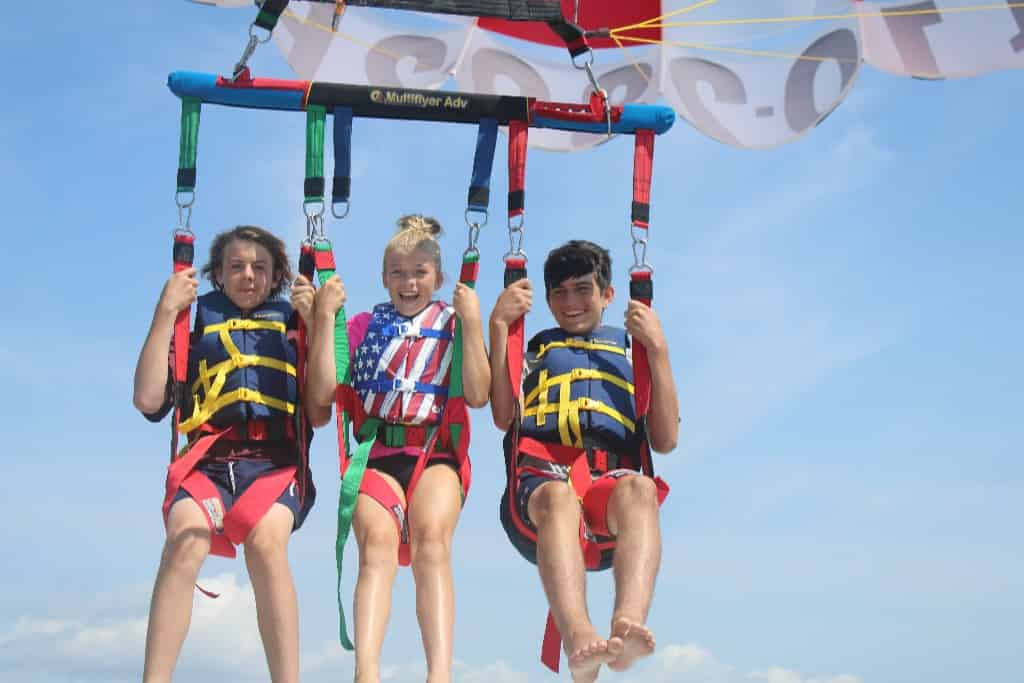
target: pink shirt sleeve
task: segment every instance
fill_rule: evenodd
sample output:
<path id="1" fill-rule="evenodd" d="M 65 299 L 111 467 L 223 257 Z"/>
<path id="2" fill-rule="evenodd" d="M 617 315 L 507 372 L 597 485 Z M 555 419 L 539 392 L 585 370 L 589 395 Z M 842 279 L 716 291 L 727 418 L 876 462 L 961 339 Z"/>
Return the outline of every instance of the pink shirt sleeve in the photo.
<path id="1" fill-rule="evenodd" d="M 347 320 L 347 332 L 349 340 L 349 350 L 350 362 L 354 362 L 356 349 L 360 345 L 366 334 L 367 330 L 372 318 L 370 312 L 364 312 L 355 315 Z"/>

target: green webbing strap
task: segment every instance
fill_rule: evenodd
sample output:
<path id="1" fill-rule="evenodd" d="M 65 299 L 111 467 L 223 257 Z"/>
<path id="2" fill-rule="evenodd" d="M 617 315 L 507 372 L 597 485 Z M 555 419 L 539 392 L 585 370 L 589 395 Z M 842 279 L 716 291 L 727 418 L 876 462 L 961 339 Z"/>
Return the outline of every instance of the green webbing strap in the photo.
<path id="1" fill-rule="evenodd" d="M 341 590 L 344 548 L 351 529 L 351 523 L 362 479 L 374 440 L 372 439 L 359 445 L 350 458 L 341 481 L 338 508 L 338 523 L 336 541 L 337 595 L 339 615 L 339 640 L 344 648 L 351 651 L 355 648 L 348 636 Z M 335 316 L 335 349 L 336 383 L 347 387 L 350 383 L 349 345 L 345 311 L 343 306 Z M 346 411 L 342 410 L 338 416 L 342 436 L 339 441 L 343 459 L 350 452 L 348 435 L 350 419 Z M 323 255 L 316 262 L 333 264 L 333 255 L 326 259 L 331 249 L 330 242 L 320 241 L 314 245 L 315 251 Z M 336 272 L 333 268 L 318 268 L 317 274 L 321 288 Z"/>
<path id="2" fill-rule="evenodd" d="M 306 145 L 306 175 L 304 187 L 305 202 L 323 202 L 325 189 L 324 170 L 324 148 L 326 107 L 317 105 L 310 105 L 307 110 Z"/>
<path id="3" fill-rule="evenodd" d="M 456 319 L 456 325 L 448 394 L 449 399 L 463 396 L 463 333 L 461 320 Z M 466 252 L 463 256 L 463 263 L 459 280 L 471 288 L 475 289 L 479 260 L 479 252 Z M 450 434 L 451 442 L 453 449 L 458 444 L 462 429 L 462 424 L 450 423 Z"/>
<path id="4" fill-rule="evenodd" d="M 200 121 L 201 102 L 198 98 L 190 97 L 183 97 L 182 101 L 180 135 L 179 166 L 177 177 L 177 189 L 178 193 L 194 191 L 196 180 L 196 166 L 198 133 Z"/>

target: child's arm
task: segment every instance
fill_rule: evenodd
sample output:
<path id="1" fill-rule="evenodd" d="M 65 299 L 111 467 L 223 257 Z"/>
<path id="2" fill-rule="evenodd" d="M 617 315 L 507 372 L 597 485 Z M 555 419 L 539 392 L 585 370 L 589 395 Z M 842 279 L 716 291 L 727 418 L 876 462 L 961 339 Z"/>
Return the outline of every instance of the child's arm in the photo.
<path id="1" fill-rule="evenodd" d="M 649 306 L 637 301 L 630 301 L 625 316 L 625 327 L 635 340 L 643 344 L 647 351 L 651 378 L 651 398 L 648 419 L 648 435 L 652 450 L 662 453 L 666 453 L 674 449 L 678 443 L 679 423 L 679 405 L 669 358 L 668 344 L 656 313 Z"/>
<path id="2" fill-rule="evenodd" d="M 524 278 L 509 285 L 499 296 L 489 320 L 491 409 L 494 423 L 503 432 L 510 428 L 515 414 L 515 399 L 508 368 L 507 350 L 509 326 L 528 312 L 532 306 L 532 287 L 529 281 Z"/>
<path id="3" fill-rule="evenodd" d="M 315 426 L 321 426 L 329 422 L 337 384 L 334 351 L 335 340 L 334 329 L 336 314 L 344 304 L 346 297 L 344 286 L 339 276 L 335 275 L 330 279 L 317 291 L 307 324 L 310 336 L 307 358 L 306 383 L 304 394 L 304 406 L 311 422 Z"/>
<path id="4" fill-rule="evenodd" d="M 156 307 L 148 334 L 140 353 L 135 372 L 133 400 L 134 406 L 143 413 L 152 414 L 160 410 L 168 399 L 167 392 L 169 372 L 168 358 L 174 323 L 178 313 L 191 305 L 196 299 L 198 287 L 195 268 L 188 268 L 173 274 L 164 286 Z"/>
<path id="5" fill-rule="evenodd" d="M 473 289 L 461 282 L 456 284 L 453 300 L 453 305 L 462 325 L 462 337 L 463 391 L 466 402 L 470 407 L 477 408 L 483 407 L 487 403 L 491 383 L 487 352 L 484 345 L 480 313 L 479 298 Z"/>

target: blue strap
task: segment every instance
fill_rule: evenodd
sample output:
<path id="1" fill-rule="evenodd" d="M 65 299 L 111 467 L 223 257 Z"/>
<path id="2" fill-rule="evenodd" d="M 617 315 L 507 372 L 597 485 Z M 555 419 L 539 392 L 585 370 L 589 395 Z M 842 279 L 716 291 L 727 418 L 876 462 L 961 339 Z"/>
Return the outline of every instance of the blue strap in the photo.
<path id="1" fill-rule="evenodd" d="M 480 121 L 472 174 L 467 203 L 470 210 L 486 212 L 489 202 L 489 189 L 492 172 L 498 128 L 497 120 L 492 118 L 485 118 Z"/>
<path id="2" fill-rule="evenodd" d="M 335 167 L 332 188 L 332 205 L 348 201 L 350 196 L 351 182 L 351 151 L 352 121 L 353 113 L 351 108 L 335 107 L 333 112 L 334 120 L 334 126 L 333 135 Z"/>
<path id="3" fill-rule="evenodd" d="M 355 382 L 353 386 L 357 392 L 365 392 L 384 393 L 396 390 L 402 390 L 402 386 L 405 381 L 400 379 L 390 380 L 386 379 Z M 412 389 L 415 393 L 430 394 L 440 396 L 447 396 L 448 392 L 446 387 L 429 383 L 415 382 L 411 383 Z"/>
<path id="4" fill-rule="evenodd" d="M 398 337 L 405 336 L 409 328 L 409 323 L 399 323 L 384 326 L 380 332 L 383 336 L 390 337 Z M 451 340 L 452 336 L 451 332 L 444 330 L 437 330 L 436 329 L 419 329 L 415 336 L 425 338 Z"/>

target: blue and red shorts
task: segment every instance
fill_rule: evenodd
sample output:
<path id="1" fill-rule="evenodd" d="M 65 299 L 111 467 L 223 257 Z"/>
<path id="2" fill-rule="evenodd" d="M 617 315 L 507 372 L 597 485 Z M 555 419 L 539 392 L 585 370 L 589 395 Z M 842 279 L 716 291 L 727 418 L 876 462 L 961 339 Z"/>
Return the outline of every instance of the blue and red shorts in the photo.
<path id="1" fill-rule="evenodd" d="M 235 442 L 216 442 L 209 455 L 195 468 L 208 477 L 219 492 L 224 508 L 219 514 L 226 515 L 237 499 L 257 480 L 280 469 L 295 464 L 294 444 L 287 442 Z M 291 510 L 294 519 L 293 531 L 301 527 L 315 501 L 316 493 L 311 473 L 306 469 L 304 486 L 293 480 L 276 501 Z M 192 496 L 182 488 L 174 496 L 173 503 Z"/>

